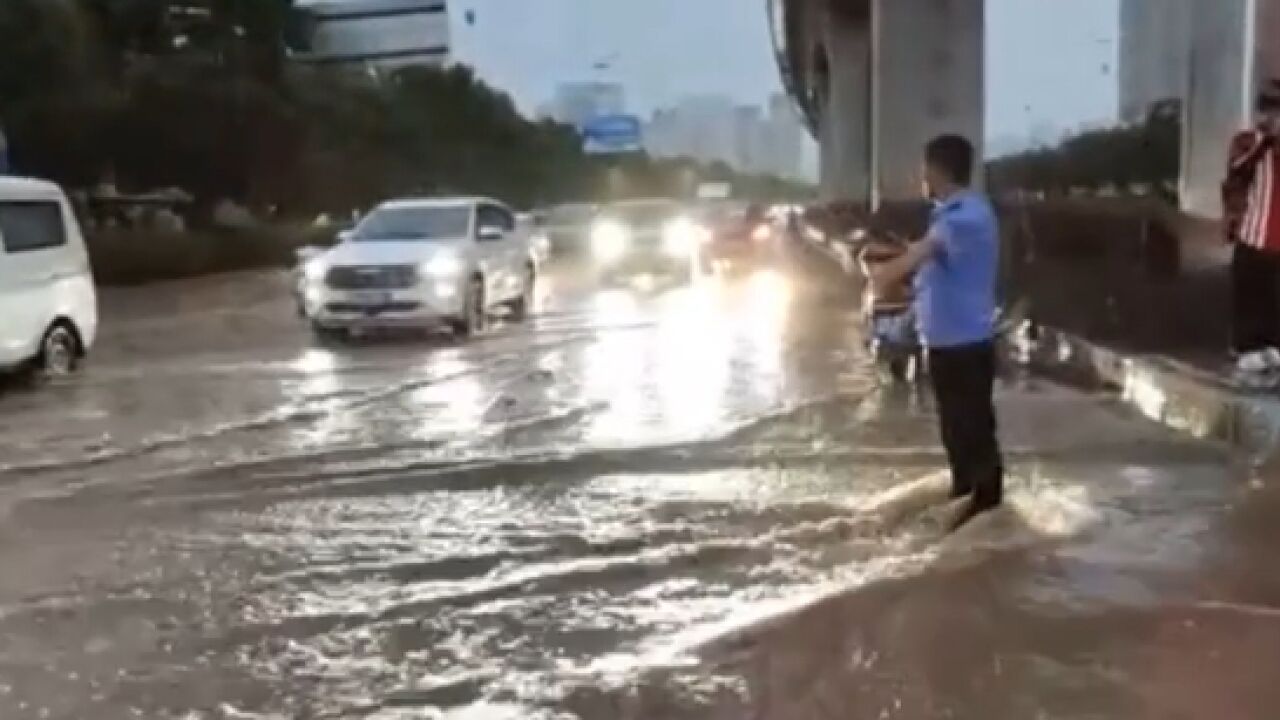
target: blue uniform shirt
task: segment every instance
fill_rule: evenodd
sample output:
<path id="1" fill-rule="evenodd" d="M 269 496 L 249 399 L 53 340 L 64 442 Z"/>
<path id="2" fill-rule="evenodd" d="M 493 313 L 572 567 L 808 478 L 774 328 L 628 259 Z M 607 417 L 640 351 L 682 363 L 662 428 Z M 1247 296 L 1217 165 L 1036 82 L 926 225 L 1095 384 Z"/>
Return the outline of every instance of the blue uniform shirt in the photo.
<path id="1" fill-rule="evenodd" d="M 991 340 L 994 334 L 996 305 L 996 287 L 999 246 L 998 224 L 993 208 L 983 196 L 973 191 L 963 191 L 937 204 L 931 214 L 928 242 L 934 243 L 934 250 L 919 269 L 914 279 L 916 311 L 921 335 L 926 346 L 937 348 L 962 346 Z"/>

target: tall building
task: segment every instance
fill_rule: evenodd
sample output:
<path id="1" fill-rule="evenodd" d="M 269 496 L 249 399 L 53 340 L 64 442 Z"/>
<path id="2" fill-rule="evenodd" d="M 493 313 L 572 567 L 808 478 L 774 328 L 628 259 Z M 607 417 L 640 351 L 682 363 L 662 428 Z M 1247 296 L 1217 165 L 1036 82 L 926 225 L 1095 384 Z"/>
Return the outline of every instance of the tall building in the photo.
<path id="1" fill-rule="evenodd" d="M 1168 99 L 1183 99 L 1187 92 L 1191 58 L 1190 54 L 1194 0 L 1121 0 L 1120 15 L 1119 99 L 1121 120 L 1131 123 L 1141 122 L 1155 103 Z"/>
<path id="2" fill-rule="evenodd" d="M 361 66 L 382 69 L 392 69 L 409 65 L 443 65 L 450 61 L 451 39 L 447 3 L 443 0 L 319 0 L 303 6 L 309 12 L 313 21 L 311 52 L 303 58 L 314 63 Z"/>
<path id="3" fill-rule="evenodd" d="M 645 150 L 651 155 L 657 157 L 676 157 L 685 155 L 687 144 L 682 139 L 682 126 L 680 114 L 672 107 L 655 110 L 645 127 L 644 136 Z"/>
<path id="4" fill-rule="evenodd" d="M 793 103 L 786 95 L 780 93 L 771 97 L 766 108 L 750 105 L 735 105 L 730 98 L 719 95 L 701 95 L 684 98 L 676 106 L 655 111 L 648 123 L 645 134 L 646 151 L 659 157 L 688 157 L 704 163 L 723 162 L 741 172 L 770 175 L 792 179 L 804 179 L 805 132 Z"/>
<path id="5" fill-rule="evenodd" d="M 620 84 L 608 82 L 575 82 L 562 84 L 557 88 L 555 99 L 543 111 L 559 122 L 581 128 L 594 118 L 609 115 L 623 114 L 626 110 L 625 91 Z"/>
<path id="6" fill-rule="evenodd" d="M 684 98 L 674 107 L 656 112 L 650 121 L 646 134 L 646 148 L 650 154 L 660 157 L 687 157 L 706 163 L 721 161 L 735 166 L 738 146 L 736 139 L 737 109 L 730 98 L 720 95 L 697 95 Z"/>
<path id="7" fill-rule="evenodd" d="M 766 158 L 768 140 L 768 127 L 759 107 L 746 105 L 734 109 L 733 136 L 734 149 L 729 164 L 740 171 L 755 174 L 763 174 L 768 172 Z"/>
<path id="8" fill-rule="evenodd" d="M 678 108 L 685 120 L 690 156 L 707 163 L 719 161 L 732 165 L 741 166 L 736 154 L 738 144 L 736 138 L 737 119 L 736 108 L 731 99 L 723 95 L 707 94 L 687 98 Z"/>
<path id="9" fill-rule="evenodd" d="M 772 95 L 769 100 L 767 139 L 764 152 L 766 156 L 765 165 L 767 172 L 778 177 L 800 180 L 805 177 L 803 159 L 807 137 L 798 108 L 787 94 L 780 92 Z"/>

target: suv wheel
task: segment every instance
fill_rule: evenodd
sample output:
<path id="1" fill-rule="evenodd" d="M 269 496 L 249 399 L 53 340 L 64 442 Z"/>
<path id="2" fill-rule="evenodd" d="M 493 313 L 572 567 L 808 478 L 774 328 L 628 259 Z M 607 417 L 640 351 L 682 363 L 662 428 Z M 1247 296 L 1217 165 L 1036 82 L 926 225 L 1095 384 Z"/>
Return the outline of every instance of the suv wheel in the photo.
<path id="1" fill-rule="evenodd" d="M 521 294 L 509 303 L 512 318 L 516 321 L 523 321 L 527 319 L 532 309 L 536 284 L 536 273 L 531 265 L 525 268 Z"/>
<path id="2" fill-rule="evenodd" d="M 464 338 L 471 337 L 484 331 L 486 315 L 484 284 L 481 278 L 477 277 L 472 279 L 468 286 L 462 317 L 455 320 L 452 324 L 455 334 Z"/>

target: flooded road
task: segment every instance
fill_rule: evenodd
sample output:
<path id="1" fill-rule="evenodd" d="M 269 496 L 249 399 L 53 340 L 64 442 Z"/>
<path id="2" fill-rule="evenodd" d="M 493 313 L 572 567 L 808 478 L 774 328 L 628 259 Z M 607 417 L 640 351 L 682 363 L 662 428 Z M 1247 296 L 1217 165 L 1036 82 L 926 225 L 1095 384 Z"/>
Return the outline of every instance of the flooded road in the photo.
<path id="1" fill-rule="evenodd" d="M 462 347 L 446 339 L 385 339 L 341 347 L 317 345 L 293 315 L 282 275 L 246 275 L 106 293 L 103 341 L 87 373 L 58 387 L 0 395 L 0 718 L 603 718 L 1273 718 L 1280 690 L 1280 574 L 1274 571 L 1280 492 L 1232 465 L 1223 454 L 1132 417 L 1105 396 L 1012 377 L 999 389 L 1003 435 L 1013 473 L 1010 508 L 940 542 L 936 512 L 908 513 L 893 488 L 927 485 L 942 463 L 927 400 L 907 389 L 881 387 L 861 348 L 850 291 L 811 268 L 788 267 L 739 279 L 646 293 L 596 291 L 566 271 L 553 271 L 531 324 L 499 327 Z"/>

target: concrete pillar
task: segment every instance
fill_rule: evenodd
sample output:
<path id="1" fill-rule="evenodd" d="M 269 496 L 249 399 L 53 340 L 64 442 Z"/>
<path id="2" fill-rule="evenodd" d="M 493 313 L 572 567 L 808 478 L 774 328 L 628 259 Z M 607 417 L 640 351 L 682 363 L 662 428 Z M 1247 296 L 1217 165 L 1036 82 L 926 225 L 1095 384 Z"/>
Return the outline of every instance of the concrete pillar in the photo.
<path id="1" fill-rule="evenodd" d="M 919 199 L 922 148 L 929 139 L 943 133 L 959 133 L 974 143 L 981 160 L 985 125 L 985 0 L 872 0 L 872 158 L 874 197 L 876 204 Z M 980 166 L 975 169 L 975 177 L 981 179 Z"/>
<path id="2" fill-rule="evenodd" d="M 1255 49 L 1254 68 L 1256 80 L 1280 79 L 1280 0 L 1255 0 L 1255 28 L 1252 34 L 1252 43 Z"/>
<path id="3" fill-rule="evenodd" d="M 827 198 L 869 203 L 871 199 L 871 61 L 870 0 L 837 1 L 827 0 L 820 36 L 829 69 L 829 94 L 820 127 L 823 166 L 822 189 Z"/>
<path id="4" fill-rule="evenodd" d="M 1220 185 L 1225 172 L 1228 142 L 1232 134 L 1247 125 L 1250 120 L 1257 62 L 1255 14 L 1260 4 L 1272 4 L 1275 0 L 1193 0 L 1194 4 L 1191 38 L 1190 66 L 1184 112 L 1181 196 L 1184 209 L 1194 214 L 1215 218 L 1221 216 Z"/>

